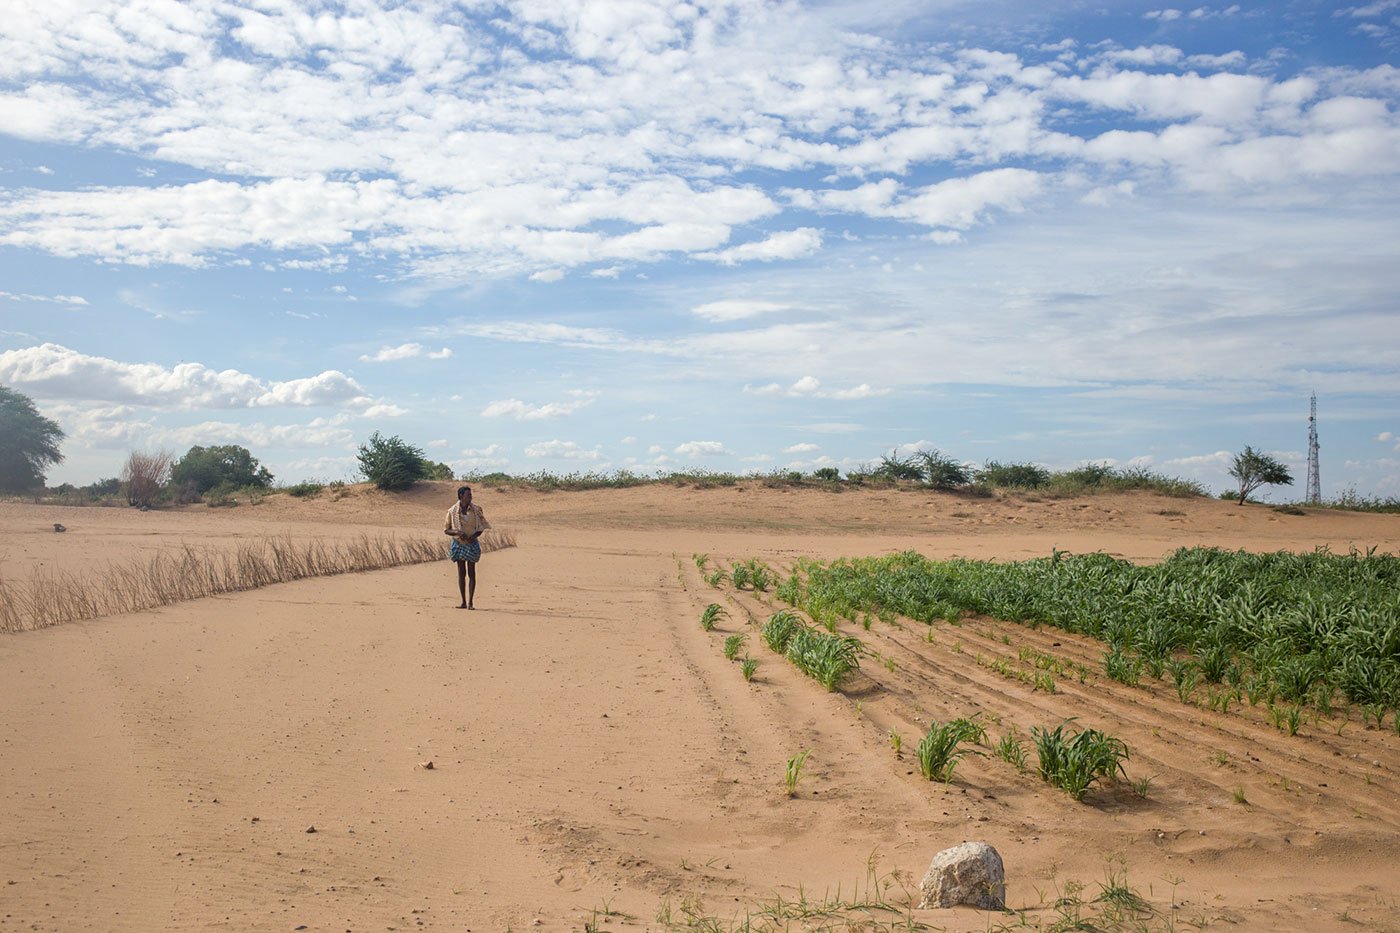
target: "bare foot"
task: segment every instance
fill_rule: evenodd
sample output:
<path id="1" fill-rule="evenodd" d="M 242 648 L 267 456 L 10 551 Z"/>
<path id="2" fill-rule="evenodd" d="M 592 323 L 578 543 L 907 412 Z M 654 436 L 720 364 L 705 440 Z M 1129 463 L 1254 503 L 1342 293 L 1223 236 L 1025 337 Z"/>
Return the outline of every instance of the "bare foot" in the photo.
<path id="1" fill-rule="evenodd" d="M 470 610 L 474 610 L 475 609 L 474 605 L 473 605 L 468 604 L 466 608 Z"/>
<path id="2" fill-rule="evenodd" d="M 465 603 L 461 603 L 456 608 L 461 609 L 474 608 L 469 606 Z"/>

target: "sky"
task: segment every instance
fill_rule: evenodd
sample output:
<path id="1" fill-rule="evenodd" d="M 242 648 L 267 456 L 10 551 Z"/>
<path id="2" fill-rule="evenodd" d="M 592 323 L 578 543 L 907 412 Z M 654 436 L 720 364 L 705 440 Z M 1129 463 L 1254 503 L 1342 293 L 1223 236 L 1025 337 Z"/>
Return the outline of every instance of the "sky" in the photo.
<path id="1" fill-rule="evenodd" d="M 356 478 L 356 450 L 375 432 L 398 436 L 461 473 L 852 470 L 890 453 L 932 448 L 968 462 L 1135 465 L 1225 490 L 1230 455 L 1248 445 L 1282 459 L 1296 479 L 1275 501 L 1304 496 L 1310 394 L 1318 396 L 1322 494 L 1400 497 L 1400 2 L 1251 2 L 1174 7 L 1128 0 L 826 0 L 560 0 L 297 3 L 286 0 L 16 0 L 0 33 L 0 384 L 24 393 L 67 433 L 49 484 L 115 477 L 130 452 L 242 444 L 285 483 Z"/>

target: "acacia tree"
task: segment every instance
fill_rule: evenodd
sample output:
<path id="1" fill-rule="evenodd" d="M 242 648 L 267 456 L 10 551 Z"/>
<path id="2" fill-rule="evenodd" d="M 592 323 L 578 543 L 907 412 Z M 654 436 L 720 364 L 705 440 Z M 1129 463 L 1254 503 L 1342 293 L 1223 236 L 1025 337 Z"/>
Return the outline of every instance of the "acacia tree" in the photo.
<path id="1" fill-rule="evenodd" d="M 0 385 L 0 491 L 20 492 L 44 484 L 46 468 L 64 460 L 57 444 L 66 436 L 57 423 L 40 415 L 29 397 Z"/>
<path id="2" fill-rule="evenodd" d="M 1262 485 L 1292 485 L 1293 479 L 1290 472 L 1281 462 L 1265 453 L 1255 451 L 1247 444 L 1243 451 L 1233 456 L 1229 474 L 1239 482 L 1237 504 L 1243 505 L 1250 494 Z"/>

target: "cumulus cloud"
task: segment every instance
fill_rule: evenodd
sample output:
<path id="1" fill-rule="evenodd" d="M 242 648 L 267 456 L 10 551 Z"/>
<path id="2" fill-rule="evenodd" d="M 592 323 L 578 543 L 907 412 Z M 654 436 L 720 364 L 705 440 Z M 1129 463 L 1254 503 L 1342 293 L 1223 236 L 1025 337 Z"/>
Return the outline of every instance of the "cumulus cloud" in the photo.
<path id="1" fill-rule="evenodd" d="M 569 415 L 591 404 L 594 399 L 587 394 L 573 401 L 558 403 L 553 402 L 536 405 L 531 405 L 517 399 L 491 401 L 480 413 L 482 417 L 493 418 L 506 417 L 522 421 L 555 419 Z"/>
<path id="2" fill-rule="evenodd" d="M 359 357 L 362 362 L 381 363 L 424 357 L 431 359 L 448 359 L 454 354 L 448 347 L 435 351 L 428 351 L 419 343 L 411 342 L 392 347 L 383 347 L 374 354 L 366 354 Z"/>
<path id="3" fill-rule="evenodd" d="M 690 441 L 682 443 L 676 446 L 673 452 L 678 455 L 694 459 L 706 457 L 725 456 L 733 455 L 733 451 L 729 450 L 723 443 L 718 441 L 708 440 L 704 441 Z"/>
<path id="4" fill-rule="evenodd" d="M 572 441 L 550 440 L 527 445 L 524 449 L 525 456 L 532 458 L 561 459 L 567 460 L 596 461 L 601 458 L 601 453 L 597 448 L 591 449 L 584 448 Z"/>
<path id="5" fill-rule="evenodd" d="M 216 371 L 198 363 L 182 363 L 168 368 L 156 363 L 128 363 L 81 353 L 57 344 L 46 344 L 0 353 L 0 382 L 45 399 L 73 399 L 128 403 L 163 409 L 294 407 L 364 405 L 369 403 L 365 390 L 353 379 L 333 369 L 311 376 L 283 381 L 266 381 L 236 370 Z"/>
<path id="6" fill-rule="evenodd" d="M 712 260 L 728 265 L 754 260 L 768 262 L 776 260 L 800 258 L 814 253 L 821 247 L 823 235 L 817 228 L 806 227 L 777 233 L 761 241 L 743 244 L 720 251 L 695 253 L 697 258 Z"/>
<path id="7" fill-rule="evenodd" d="M 391 4 L 369 1 L 346 8 L 306 9 L 293 4 L 179 6 L 179 15 L 147 16 L 138 29 L 122 4 L 90 4 L 78 25 L 68 4 L 36 5 L 0 39 L 0 82 L 0 122 L 11 136 L 53 145 L 126 153 L 181 168 L 190 183 L 10 190 L 0 200 L 0 245 L 137 265 L 242 262 L 255 249 L 271 267 L 326 272 L 386 257 L 418 276 L 453 281 L 515 275 L 550 283 L 581 267 L 592 277 L 614 277 L 626 265 L 683 256 L 724 264 L 801 260 L 840 232 L 809 225 L 806 210 L 923 225 L 950 244 L 999 214 L 1036 210 L 1054 188 L 1089 168 L 1103 187 L 1167 166 L 1166 181 L 1194 188 L 1299 185 L 1321 175 L 1391 175 L 1399 157 L 1394 82 L 1378 69 L 1335 68 L 1278 78 L 1237 50 L 1195 55 L 1167 42 L 1084 51 L 1073 40 L 1019 50 L 895 42 L 822 10 L 786 4 Z M 1363 87 L 1379 106 L 1346 132 L 1308 123 L 1306 108 Z M 1245 15 L 1232 5 L 1154 9 L 1143 14 L 1163 32 L 1189 22 Z M 1358 27 L 1390 29 L 1391 0 L 1338 11 Z M 749 178 L 793 186 L 824 175 L 831 190 L 770 195 Z M 1135 135 L 1124 159 L 1103 129 Z"/>
<path id="8" fill-rule="evenodd" d="M 789 446 L 783 449 L 783 452 L 789 454 L 814 452 L 821 449 L 820 446 L 812 443 L 800 443 Z"/>

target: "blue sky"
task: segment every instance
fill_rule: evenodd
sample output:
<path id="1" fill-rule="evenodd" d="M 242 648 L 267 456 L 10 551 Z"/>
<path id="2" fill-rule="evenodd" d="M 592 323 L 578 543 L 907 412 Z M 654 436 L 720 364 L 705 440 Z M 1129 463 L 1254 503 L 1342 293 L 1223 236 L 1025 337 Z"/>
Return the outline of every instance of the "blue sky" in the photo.
<path id="1" fill-rule="evenodd" d="M 852 469 L 888 451 L 935 447 L 967 461 L 1034 461 L 1059 470 L 1089 461 L 1142 466 L 1226 489 L 1228 453 L 1249 444 L 1291 464 L 1298 484 L 1274 498 L 1302 498 L 1310 392 L 1319 396 L 1324 494 L 1400 495 L 1400 67 L 1400 0 L 1215 4 L 1039 2 L 480 2 L 346 3 L 21 0 L 0 37 L 0 383 L 30 395 L 69 435 L 50 483 L 116 475 L 129 452 L 236 442 L 249 448 L 282 480 L 354 478 L 356 447 L 374 431 L 400 436 L 461 471 Z"/>

